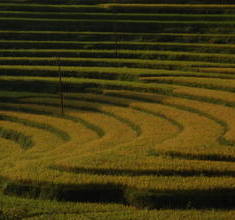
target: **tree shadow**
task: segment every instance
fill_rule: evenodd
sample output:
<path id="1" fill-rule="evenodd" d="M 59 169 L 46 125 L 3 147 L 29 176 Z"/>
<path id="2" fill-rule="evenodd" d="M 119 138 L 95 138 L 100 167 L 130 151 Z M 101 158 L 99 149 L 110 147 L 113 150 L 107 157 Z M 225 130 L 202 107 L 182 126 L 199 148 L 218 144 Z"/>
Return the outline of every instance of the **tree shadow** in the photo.
<path id="1" fill-rule="evenodd" d="M 139 189 L 120 184 L 115 184 L 111 183 L 105 184 L 96 183 L 88 184 L 55 184 L 47 182 L 39 183 L 34 183 L 8 182 L 3 190 L 3 194 L 36 199 L 48 199 L 60 201 L 95 203 L 114 203 L 133 206 L 138 208 L 157 209 L 189 209 L 193 208 L 200 209 L 230 209 L 235 208 L 235 188 L 222 188 L 206 189 L 202 190 L 198 189 L 190 190 L 159 190 Z"/>
<path id="2" fill-rule="evenodd" d="M 190 170 L 184 169 L 180 170 L 162 169 L 157 170 L 149 169 L 136 170 L 132 169 L 121 169 L 99 168 L 95 168 L 75 167 L 76 168 L 69 167 L 55 166 L 49 168 L 65 172 L 76 173 L 76 174 L 81 173 L 94 175 L 98 175 L 121 176 L 128 176 L 132 177 L 137 176 L 178 176 L 187 177 L 196 176 L 217 177 L 225 176 L 230 177 L 235 177 L 235 170 L 228 170 L 224 171 L 216 170 L 203 169 L 199 170 Z"/>
<path id="3" fill-rule="evenodd" d="M 186 153 L 178 152 L 174 151 L 170 151 L 162 154 L 165 156 L 168 156 L 173 158 L 177 158 L 189 160 L 197 160 L 210 161 L 227 162 L 235 162 L 235 157 L 234 157 L 230 155 L 226 155 L 210 154 L 198 154 L 198 155 Z"/>

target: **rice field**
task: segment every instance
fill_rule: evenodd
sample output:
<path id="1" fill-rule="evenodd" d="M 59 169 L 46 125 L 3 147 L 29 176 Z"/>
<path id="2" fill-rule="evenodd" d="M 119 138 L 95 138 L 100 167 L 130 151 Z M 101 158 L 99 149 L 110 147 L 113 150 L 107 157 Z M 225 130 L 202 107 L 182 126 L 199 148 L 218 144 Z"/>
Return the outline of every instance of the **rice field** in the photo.
<path id="1" fill-rule="evenodd" d="M 235 219 L 235 83 L 235 30 L 235 4 L 229 0 L 198 0 L 194 1 L 174 0 L 58 0 L 54 1 L 46 0 L 2 0 L 0 4 L 0 213 L 0 219 L 49 219 L 58 219 L 139 220 L 172 219 L 207 220 L 211 219 L 226 220 Z"/>

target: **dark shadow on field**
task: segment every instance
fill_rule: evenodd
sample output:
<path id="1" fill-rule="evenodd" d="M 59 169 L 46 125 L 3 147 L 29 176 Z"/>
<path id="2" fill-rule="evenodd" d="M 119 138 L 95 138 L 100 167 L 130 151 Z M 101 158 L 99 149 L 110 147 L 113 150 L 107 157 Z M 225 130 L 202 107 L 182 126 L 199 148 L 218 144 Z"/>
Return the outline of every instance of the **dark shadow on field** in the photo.
<path id="1" fill-rule="evenodd" d="M 137 169 L 139 170 L 127 169 L 120 169 L 98 168 L 91 168 L 77 167 L 73 168 L 69 167 L 68 168 L 56 166 L 55 167 L 51 167 L 51 169 L 59 170 L 60 171 L 74 173 L 78 174 L 79 173 L 95 175 L 99 175 L 120 176 L 128 176 L 132 177 L 137 176 L 177 176 L 186 177 L 197 176 L 216 177 L 220 177 L 224 176 L 229 177 L 235 177 L 235 170 L 228 170 L 224 171 L 216 170 L 209 170 L 204 169 L 200 170 L 181 170 L 161 169 L 157 170 L 147 169 L 143 170 Z"/>
<path id="2" fill-rule="evenodd" d="M 164 156 L 168 156 L 173 158 L 177 158 L 189 160 L 200 160 L 207 161 L 230 162 L 235 162 L 235 157 L 234 157 L 230 155 L 209 154 L 200 154 L 196 155 L 194 154 L 190 154 L 179 152 L 171 151 L 169 152 L 163 153 Z"/>
<path id="3" fill-rule="evenodd" d="M 125 103 L 120 102 L 117 100 L 101 100 L 93 98 L 78 96 L 77 97 L 65 94 L 64 94 L 66 105 L 68 108 L 80 108 L 79 105 L 78 106 L 78 107 L 75 106 L 67 103 L 70 103 L 70 101 L 77 101 L 77 105 L 78 103 L 79 104 L 79 101 L 86 102 L 90 102 L 90 105 L 97 107 L 95 108 L 90 108 L 91 111 L 98 111 L 98 109 L 97 108 L 101 106 L 103 104 L 112 105 L 120 107 L 127 107 L 133 102 L 130 100 L 125 101 Z M 41 100 L 46 99 L 47 101 L 45 101 L 38 104 L 53 105 L 52 103 L 48 103 L 48 100 L 48 99 L 57 100 L 58 103 L 57 104 L 60 102 L 60 97 L 56 96 L 49 96 L 51 95 L 45 96 L 36 96 L 31 95 L 33 96 L 24 96 L 12 99 L 16 102 L 22 103 L 22 104 L 31 102 L 26 99 L 30 99 L 34 101 L 31 103 L 37 103 L 33 100 Z M 8 102 L 7 98 L 1 98 L 0 96 L 0 101 L 3 100 L 3 102 Z M 79 94 L 86 94 L 86 92 L 81 93 Z M 85 107 L 89 110 L 89 106 Z M 56 103 L 54 104 L 55 106 L 56 104 Z"/>
<path id="4" fill-rule="evenodd" d="M 8 182 L 3 190 L 4 194 L 9 195 L 14 195 L 22 197 L 34 198 L 49 199 L 55 199 L 59 201 L 84 202 L 90 202 L 113 203 L 124 203 L 123 198 L 123 194 L 124 188 L 122 185 L 112 184 L 81 184 L 77 185 L 67 184 L 66 185 L 60 184 L 55 184 L 47 182 L 39 183 L 41 184 L 33 183 L 28 184 L 17 182 Z"/>
<path id="5" fill-rule="evenodd" d="M 101 101 L 87 98 L 80 97 L 74 98 L 76 97 L 69 97 L 65 96 L 65 108 L 66 107 L 71 109 L 89 111 L 100 112 L 99 108 L 101 105 L 99 104 L 110 104 L 122 107 L 128 107 L 128 104 L 120 104 L 116 102 L 110 101 L 109 103 L 105 101 Z M 0 102 L 4 103 L 8 103 L 27 104 L 32 104 L 48 106 L 57 107 L 60 105 L 60 99 L 59 97 L 51 96 L 46 96 L 48 97 L 42 96 L 24 96 L 16 98 L 9 97 L 11 98 L 5 97 L 0 97 Z M 82 105 L 76 105 L 66 104 L 68 102 L 69 104 L 69 101 L 78 101 L 77 104 L 79 104 L 79 101 L 91 102 L 92 103 L 88 106 Z M 48 99 L 55 100 L 58 102 L 56 103 L 50 102 L 49 104 Z M 28 101 L 27 99 L 34 99 Z M 45 99 L 45 101 L 42 100 Z M 92 107 L 90 107 L 91 106 L 92 104 Z"/>
<path id="6" fill-rule="evenodd" d="M 134 101 L 126 99 L 124 103 L 124 101 L 120 102 L 120 100 L 111 99 L 107 100 L 97 99 L 88 97 L 79 96 L 75 96 L 67 94 L 64 94 L 65 100 L 66 101 L 83 101 L 92 102 L 92 104 L 96 104 L 94 103 L 101 104 L 107 104 L 122 107 L 129 107 L 129 105 Z M 24 95 L 17 97 L 9 97 L 2 95 L 4 96 L 0 96 L 0 102 L 5 103 L 15 103 L 13 102 L 22 103 L 20 102 L 24 103 L 27 102 L 27 99 L 43 100 L 44 99 L 51 99 L 60 101 L 60 97 L 59 97 L 55 95 L 39 96 L 41 95 Z M 96 95 L 98 99 L 98 93 L 102 95 L 102 91 L 94 90 L 93 89 L 90 93 L 88 88 L 88 91 L 84 91 L 79 93 L 82 94 L 88 94 L 92 93 Z"/>
<path id="7" fill-rule="evenodd" d="M 31 79 L 27 80 L 19 79 L 10 80 L 6 79 L 1 79 L 0 83 L 0 87 L 2 91 L 11 92 L 9 91 L 21 92 L 25 92 L 46 93 L 57 94 L 60 90 L 58 83 L 55 76 L 55 81 L 43 80 L 37 80 Z M 157 88 L 141 88 L 118 84 L 104 84 L 97 82 L 83 82 L 79 83 L 71 81 L 65 81 L 64 84 L 64 92 L 74 93 L 76 92 L 97 91 L 101 91 L 104 89 L 123 90 L 144 92 L 151 92 L 163 94 L 167 94 L 172 93 L 172 89 L 164 89 L 156 87 Z"/>
<path id="8" fill-rule="evenodd" d="M 8 181 L 5 185 L 3 192 L 6 195 L 18 196 L 23 197 L 37 199 L 50 199 L 60 201 L 79 202 L 102 203 L 114 203 L 128 205 L 140 208 L 155 209 L 171 208 L 176 209 L 187 209 L 191 208 L 204 209 L 230 209 L 235 208 L 235 188 L 217 188 L 205 190 L 193 189 L 195 190 L 163 190 L 139 189 L 131 187 L 125 185 L 109 183 L 105 184 L 96 183 L 88 184 L 79 184 L 75 185 L 65 184 L 55 184 L 47 182 L 39 183 L 25 183 Z"/>
<path id="9" fill-rule="evenodd" d="M 48 101 L 48 97 L 41 97 L 42 99 L 40 99 L 40 98 L 34 101 L 25 101 L 21 100 L 18 98 L 6 98 L 2 97 L 4 98 L 0 98 L 0 102 L 8 104 L 20 104 L 33 105 L 44 106 L 44 109 L 48 110 L 47 107 L 56 107 L 58 110 L 60 106 L 60 103 L 53 103 Z M 64 107 L 68 108 L 71 110 L 82 111 L 97 112 L 101 112 L 99 109 L 99 105 L 97 104 L 92 106 L 78 105 L 74 105 L 64 104 Z M 4 109 L 2 110 L 9 108 L 6 106 L 2 106 L 1 109 Z M 46 101 L 42 102 L 43 101 L 43 98 L 47 99 Z M 57 112 L 53 110 L 54 114 L 55 113 Z M 58 101 L 60 101 L 59 98 Z M 30 98 L 32 97 L 27 97 Z M 33 113 L 33 108 L 32 111 Z M 33 98 L 35 98 L 34 96 Z M 48 112 L 50 112 L 49 110 Z M 30 109 L 29 110 L 30 112 Z"/>
<path id="10" fill-rule="evenodd" d="M 59 86 L 57 82 L 55 81 L 35 80 L 29 80 L 29 81 L 17 79 L 13 80 L 7 80 L 1 79 L 0 83 L 0 87 L 2 91 L 8 91 L 29 92 L 48 93 L 57 94 L 59 91 Z M 70 82 L 66 82 L 66 85 L 64 85 L 64 91 L 75 92 L 80 92 L 85 90 L 89 88 L 96 88 L 98 85 L 95 83 L 82 83 L 78 84 Z"/>

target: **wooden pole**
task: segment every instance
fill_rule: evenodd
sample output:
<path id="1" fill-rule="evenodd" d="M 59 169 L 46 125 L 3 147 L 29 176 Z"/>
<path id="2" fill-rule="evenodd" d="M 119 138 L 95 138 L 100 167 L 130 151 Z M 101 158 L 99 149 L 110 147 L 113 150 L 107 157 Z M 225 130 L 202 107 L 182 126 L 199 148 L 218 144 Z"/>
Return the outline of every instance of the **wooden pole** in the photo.
<path id="1" fill-rule="evenodd" d="M 63 88 L 62 73 L 60 60 L 59 56 L 57 60 L 58 68 L 59 84 L 59 88 L 60 102 L 60 106 L 61 114 L 64 115 L 64 99 Z"/>
<path id="2" fill-rule="evenodd" d="M 115 27 L 115 57 L 118 58 L 118 39 L 117 30 L 116 29 L 118 28 Z M 115 24 L 116 27 L 117 24 Z"/>
<path id="3" fill-rule="evenodd" d="M 117 22 L 116 23 L 115 20 L 117 21 L 118 20 L 117 11 L 117 9 L 114 9 L 114 28 L 115 40 L 115 57 L 118 58 L 118 32 L 117 34 L 118 31 Z"/>

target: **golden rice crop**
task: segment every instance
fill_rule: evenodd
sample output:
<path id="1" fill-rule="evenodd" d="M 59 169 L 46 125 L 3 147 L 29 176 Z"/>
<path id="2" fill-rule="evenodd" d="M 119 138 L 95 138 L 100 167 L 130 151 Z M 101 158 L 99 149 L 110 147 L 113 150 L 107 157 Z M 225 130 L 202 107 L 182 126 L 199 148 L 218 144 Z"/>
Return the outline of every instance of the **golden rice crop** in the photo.
<path id="1" fill-rule="evenodd" d="M 235 114 L 235 109 L 230 107 L 222 106 L 215 104 L 209 103 L 205 103 L 198 101 L 187 100 L 187 101 L 183 99 L 179 99 L 173 98 L 175 99 L 170 101 L 172 102 L 176 102 L 180 104 L 184 104 L 184 105 L 192 107 L 204 112 L 205 112 L 218 119 L 218 120 L 222 120 L 225 124 L 226 122 L 227 127 L 226 134 L 225 132 L 224 137 L 230 141 L 234 142 L 235 140 L 234 136 L 235 128 L 235 122 L 232 120 L 230 119 L 234 118 Z"/>
<path id="2" fill-rule="evenodd" d="M 223 67 L 215 67 L 217 68 L 213 67 L 215 68 L 211 67 L 204 68 L 206 67 L 202 68 L 198 68 L 198 70 L 201 72 L 217 73 L 229 73 L 227 74 L 231 73 L 231 74 L 235 73 L 235 68 L 233 68 L 225 67 L 227 68 Z"/>
<path id="3" fill-rule="evenodd" d="M 154 219 L 221 219 L 225 220 L 234 218 L 234 203 L 231 207 L 222 207 L 227 200 L 233 200 L 235 168 L 235 125 L 234 66 L 232 62 L 235 45 L 230 24 L 234 26 L 234 21 L 229 21 L 235 5 L 221 4 L 153 4 L 99 4 L 103 2 L 92 2 L 97 5 L 56 5 L 16 3 L 12 4 L 0 3 L 6 22 L 0 25 L 3 29 L 0 43 L 5 49 L 0 50 L 1 69 L 0 114 L 0 210 L 0 218 L 13 219 L 83 219 L 87 218 L 100 219 Z M 152 33 L 145 33 L 135 27 L 127 26 L 121 20 L 114 22 L 116 26 L 110 29 L 111 25 L 104 25 L 108 20 L 99 20 L 102 30 L 98 30 L 93 20 L 86 19 L 83 25 L 63 27 L 46 25 L 41 31 L 35 22 L 39 19 L 21 18 L 28 14 L 39 16 L 37 10 L 46 10 L 43 15 L 50 14 L 89 11 L 87 15 L 108 16 L 115 20 L 115 8 L 118 16 L 128 16 L 128 22 L 145 23 L 154 27 L 157 23 L 158 29 L 150 29 Z M 69 190 L 65 197 L 74 194 L 69 189 L 75 187 L 75 193 L 80 198 L 80 190 L 87 186 L 95 200 L 91 202 L 87 192 L 84 201 L 73 203 L 55 201 L 57 197 L 43 201 L 20 197 L 31 197 L 44 198 L 39 188 L 49 187 L 48 194 L 52 194 L 57 190 L 61 195 Z M 138 200 L 138 194 L 146 191 L 144 202 L 160 203 L 151 193 L 170 196 L 169 204 L 158 210 L 146 210 L 147 205 L 143 210 L 123 197 L 130 190 Z M 73 93 L 64 93 L 64 114 L 61 113 L 59 94 L 54 94 L 58 89 L 58 69 L 60 64 L 66 91 Z M 108 200 L 103 204 L 98 202 L 110 192 L 106 186 L 112 186 L 120 195 L 120 204 L 111 204 Z M 144 12 L 137 12 L 142 9 L 163 12 L 160 20 L 144 20 Z M 171 17 L 175 16 L 171 10 L 182 10 L 187 14 L 178 17 L 181 21 L 170 21 L 165 12 Z M 200 209 L 191 205 L 198 197 L 202 198 L 201 203 L 213 203 Z M 28 148 L 20 143 L 20 138 L 32 140 L 33 144 Z M 185 200 L 189 201 L 177 211 L 177 205 L 173 200 Z M 197 20 L 204 11 L 210 15 L 203 15 L 209 22 Z M 181 30 L 186 33 L 176 33 L 177 26 L 187 25 Z M 94 195 L 92 190 L 97 190 L 96 186 L 102 186 L 100 191 Z M 213 196 L 217 197 L 219 206 L 214 206 Z M 232 195 L 225 199 L 224 192 L 230 191 Z M 217 21 L 221 12 L 224 21 Z M 64 56 L 59 59 L 52 54 Z M 128 10 L 137 10 L 133 15 Z M 89 27 L 101 32 L 92 32 Z M 187 16 L 191 10 L 195 14 Z M 143 19 L 138 21 L 138 15 Z"/>
<path id="4" fill-rule="evenodd" d="M 220 100 L 227 102 L 235 102 L 235 96 L 233 93 L 224 91 L 207 89 L 205 88 L 197 88 L 182 86 L 175 86 L 174 92 L 180 94 L 186 94 L 190 96 L 194 96 L 203 97 Z"/>
<path id="5" fill-rule="evenodd" d="M 180 170 L 184 167 L 190 167 L 184 163 L 191 164 L 192 169 L 197 169 L 198 165 L 195 161 L 194 167 L 192 162 L 188 162 L 182 163 L 182 160 L 178 160 L 172 161 L 171 158 L 154 157 L 148 156 L 148 152 L 145 148 L 142 144 L 137 141 L 126 144 L 119 143 L 119 147 L 107 149 L 102 148 L 102 139 L 101 139 L 87 145 L 86 153 L 81 149 L 74 143 L 66 144 L 58 150 L 52 151 L 54 156 L 50 156 L 47 152 L 43 158 L 36 158 L 32 161 L 26 159 L 17 162 L 14 168 L 9 168 L 2 171 L 2 174 L 9 176 L 14 179 L 44 179 L 51 182 L 53 177 L 55 182 L 59 182 L 72 183 L 78 180 L 85 183 L 94 182 L 94 176 L 87 174 L 62 173 L 54 170 L 46 169 L 46 166 L 51 165 L 55 162 L 58 165 L 62 165 L 70 167 L 75 166 L 97 167 L 109 169 L 122 169 L 126 168 L 133 169 L 138 173 L 138 169 L 151 169 L 155 170 L 168 169 L 172 169 L 176 168 Z M 99 122 L 103 122 L 102 127 L 110 131 L 104 137 L 105 143 L 110 145 L 113 140 L 114 135 L 117 135 L 117 141 L 121 134 L 120 131 L 121 130 L 125 132 L 123 125 L 120 121 L 120 129 L 119 131 L 116 120 L 115 124 L 109 117 L 101 115 Z M 169 107 L 157 104 L 138 103 L 133 101 L 132 107 L 137 107 L 136 106 L 158 112 L 164 113 L 178 119 L 180 115 L 183 117 L 178 109 L 178 118 L 177 117 L 177 111 Z M 128 177 L 116 176 L 110 177 L 98 176 L 95 181 L 102 182 L 102 183 L 111 181 L 117 183 L 127 183 L 133 185 L 133 178 Z M 102 107 L 107 111 L 108 109 L 119 113 L 122 117 L 132 115 L 141 117 L 136 121 L 143 120 L 144 113 L 133 114 L 135 111 L 128 110 L 129 114 L 124 111 L 121 115 L 120 107 L 111 108 L 111 106 L 107 107 Z M 88 118 L 93 123 L 99 116 L 99 114 L 91 112 L 82 112 L 78 113 L 75 111 L 68 114 L 78 115 L 81 117 Z M 147 178 L 144 182 L 142 177 L 136 178 L 135 186 L 149 182 Z M 65 146 L 74 147 L 74 150 L 69 153 Z M 184 118 L 184 126 L 188 126 L 185 122 L 192 123 L 192 120 L 185 120 Z M 133 163 L 131 158 L 136 157 L 138 162 Z M 141 126 L 148 128 L 144 121 Z M 202 162 L 204 168 L 204 169 L 209 166 Z M 65 148 L 65 154 L 61 155 L 63 152 L 62 148 Z M 167 124 L 165 129 L 169 128 L 171 127 Z M 132 155 L 128 154 L 131 148 Z M 149 117 L 149 119 L 154 121 L 153 117 Z M 197 121 L 198 117 L 195 117 L 195 121 Z M 62 159 L 66 154 L 66 159 Z M 159 150 L 156 145 L 157 152 Z M 52 161 L 48 161 L 49 157 Z M 150 148 L 151 146 L 151 139 L 150 141 Z M 148 143 L 146 142 L 144 146 Z"/>
<path id="6" fill-rule="evenodd" d="M 127 92 L 123 91 L 122 93 L 125 97 L 125 93 L 128 96 L 138 97 L 142 99 L 146 98 L 158 102 L 160 101 L 163 104 L 151 103 L 143 103 L 133 102 L 131 105 L 141 107 L 145 109 L 155 111 L 159 113 L 164 114 L 180 123 L 184 128 L 182 132 L 172 139 L 167 140 L 163 143 L 157 146 L 158 150 L 164 151 L 173 150 L 191 152 L 194 148 L 196 152 L 201 148 L 203 149 L 204 144 L 210 145 L 211 144 L 215 144 L 218 137 L 222 134 L 223 130 L 220 124 L 213 120 L 199 113 L 187 108 L 187 102 L 183 103 L 177 102 L 178 99 L 165 96 L 155 95 L 148 93 L 140 95 L 140 93 L 132 92 Z M 121 94 L 118 90 L 116 93 Z"/>
<path id="7" fill-rule="evenodd" d="M 45 149 L 49 149 L 54 147 L 61 143 L 61 141 L 62 140 L 46 131 L 44 131 L 41 129 L 34 128 L 22 125 L 15 122 L 1 121 L 1 126 L 7 129 L 12 129 L 12 128 L 17 131 L 19 131 L 25 135 L 29 137 L 32 137 L 34 145 L 36 145 L 31 149 L 36 152 L 44 151 Z M 29 148 L 28 151 L 31 151 Z"/>
<path id="8" fill-rule="evenodd" d="M 74 117 L 79 117 L 95 124 L 100 127 L 105 131 L 105 135 L 101 138 L 85 144 L 78 144 L 72 137 L 72 141 L 61 145 L 54 150 L 43 152 L 37 154 L 35 149 L 30 152 L 23 153 L 16 161 L 16 156 L 12 156 L 6 160 L 1 161 L 1 175 L 17 181 L 38 182 L 48 182 L 68 184 L 88 184 L 93 183 L 104 184 L 108 183 L 125 185 L 131 187 L 135 187 L 139 189 L 166 190 L 171 190 L 175 191 L 184 190 L 209 190 L 221 187 L 231 187 L 234 183 L 233 173 L 235 172 L 233 162 L 225 161 L 213 161 L 197 160 L 197 154 L 220 153 L 223 148 L 223 155 L 234 155 L 235 153 L 231 148 L 218 145 L 216 142 L 217 137 L 221 135 L 221 126 L 211 119 L 197 113 L 178 108 L 177 106 L 186 106 L 204 111 L 208 110 L 201 107 L 199 102 L 197 106 L 188 100 L 187 101 L 169 97 L 156 95 L 156 101 L 160 100 L 162 104 L 144 102 L 135 100 L 129 100 L 129 107 L 115 107 L 111 105 L 102 105 L 94 104 L 99 110 L 120 116 L 140 125 L 142 130 L 143 137 L 146 137 L 144 142 L 140 141 L 142 137 L 141 136 L 134 141 L 135 133 L 127 124 L 121 122 L 121 121 L 99 112 L 85 111 L 75 110 L 81 106 L 87 106 L 91 102 L 83 101 L 66 101 L 67 104 L 75 107 L 74 109 L 67 107 L 67 114 Z M 147 114 L 143 112 L 139 112 L 134 108 L 139 108 L 166 115 L 181 124 L 184 128 L 181 133 L 177 133 L 177 129 L 172 125 Z M 21 104 L 20 107 L 27 107 L 33 109 L 43 109 L 49 112 L 55 112 L 58 106 L 43 106 L 39 104 Z M 159 144 L 152 142 L 150 134 L 154 135 L 154 132 L 159 132 L 159 128 L 164 129 L 153 138 L 167 137 L 168 128 L 172 135 L 177 135 Z M 63 120 L 67 122 L 66 119 L 46 116 L 40 116 L 38 121 L 44 120 L 48 117 L 48 123 L 58 126 L 63 126 Z M 195 156 L 195 160 L 185 160 L 184 158 L 167 156 L 167 151 L 175 151 Z M 25 117 L 29 114 L 17 113 L 12 114 L 19 117 Z M 46 103 L 56 104 L 55 100 L 47 98 Z M 65 168 L 65 171 L 61 170 L 52 169 L 53 166 Z M 28 99 L 23 100 L 38 103 L 37 99 Z M 106 98 L 106 100 L 118 101 L 118 98 Z M 154 94 L 149 94 L 150 98 L 154 100 Z M 101 173 L 108 169 L 109 174 Z M 78 133 L 77 138 L 81 137 L 82 133 Z M 72 130 L 74 124 L 70 121 Z M 143 94 L 142 98 L 149 96 Z M 155 149 L 155 153 L 149 151 Z M 77 173 L 72 170 L 78 169 Z M 4 114 L 11 114 L 6 111 Z M 74 138 L 76 131 L 73 131 Z M 82 96 L 86 99 L 86 94 Z M 67 130 L 69 126 L 63 128 Z M 216 116 L 216 112 L 212 114 Z M 57 112 L 59 115 L 59 108 Z"/>
<path id="9" fill-rule="evenodd" d="M 15 152 L 17 152 L 17 154 L 22 152 L 22 150 L 17 143 L 13 142 L 13 141 L 2 138 L 0 138 L 0 155 L 1 153 L 0 159 L 2 159 L 12 155 Z"/>
<path id="10" fill-rule="evenodd" d="M 224 87 L 231 89 L 235 88 L 235 84 L 234 80 L 230 79 L 211 78 L 209 78 L 191 77 L 158 77 L 158 80 L 162 80 L 163 83 L 165 79 L 168 83 L 169 81 L 173 84 L 176 83 L 187 83 L 192 85 L 193 87 L 194 85 L 197 87 L 196 85 L 203 87 L 214 86 L 219 87 L 217 88 L 221 87 L 221 91 Z"/>

